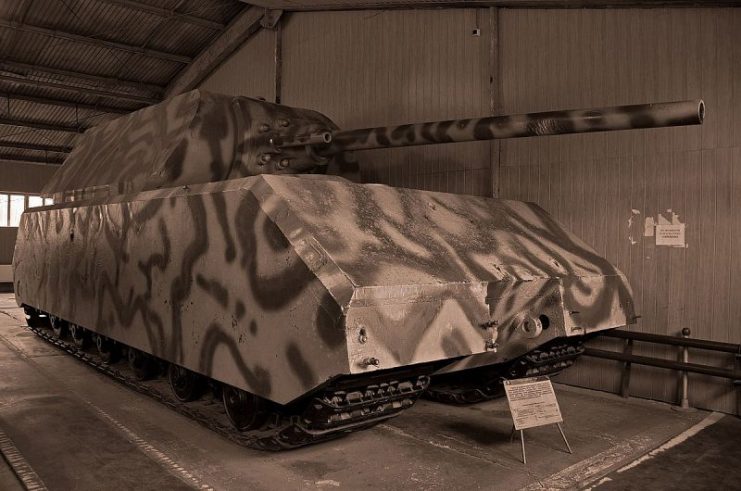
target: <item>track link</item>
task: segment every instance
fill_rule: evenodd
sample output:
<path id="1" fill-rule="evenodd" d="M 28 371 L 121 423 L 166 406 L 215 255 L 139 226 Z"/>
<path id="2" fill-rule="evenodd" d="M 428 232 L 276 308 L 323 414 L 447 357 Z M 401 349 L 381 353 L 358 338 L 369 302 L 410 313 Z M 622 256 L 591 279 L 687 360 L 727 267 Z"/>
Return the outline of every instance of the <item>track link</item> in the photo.
<path id="1" fill-rule="evenodd" d="M 191 402 L 182 402 L 172 395 L 169 384 L 162 377 L 146 381 L 137 380 L 132 369 L 124 364 L 110 364 L 102 361 L 98 355 L 79 348 L 73 343 L 54 336 L 52 330 L 30 317 L 27 328 L 46 341 L 120 383 L 138 392 L 157 400 L 170 408 L 239 445 L 255 449 L 275 451 L 290 449 L 321 442 L 342 436 L 348 433 L 368 428 L 391 417 L 412 406 L 428 387 L 431 368 L 404 369 L 387 372 L 377 372 L 371 376 L 342 378 L 311 396 L 308 402 L 292 408 L 275 405 L 266 422 L 259 429 L 241 432 L 233 427 L 221 403 L 214 397 L 205 396 L 199 400 Z"/>

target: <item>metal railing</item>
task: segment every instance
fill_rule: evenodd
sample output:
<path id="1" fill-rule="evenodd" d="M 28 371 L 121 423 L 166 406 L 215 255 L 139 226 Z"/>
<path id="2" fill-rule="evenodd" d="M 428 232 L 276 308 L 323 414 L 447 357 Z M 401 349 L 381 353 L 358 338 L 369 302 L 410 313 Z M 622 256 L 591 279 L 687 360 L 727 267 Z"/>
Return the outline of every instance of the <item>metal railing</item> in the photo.
<path id="1" fill-rule="evenodd" d="M 631 364 L 643 365 L 680 371 L 682 375 L 682 382 L 679 405 L 683 408 L 689 408 L 688 385 L 688 373 L 695 373 L 723 378 L 730 379 L 737 388 L 741 387 L 741 344 L 736 344 L 690 338 L 691 330 L 685 327 L 681 337 L 663 335 L 641 332 L 617 330 L 604 331 L 600 336 L 625 340 L 623 352 L 617 352 L 587 347 L 583 355 L 599 358 L 624 362 L 622 373 L 620 396 L 628 398 L 630 394 Z M 735 368 L 731 369 L 689 362 L 689 348 L 732 354 L 736 357 Z M 642 356 L 633 354 L 633 346 L 635 341 L 680 347 L 682 361 Z M 741 390 L 739 394 L 737 405 L 741 406 Z"/>

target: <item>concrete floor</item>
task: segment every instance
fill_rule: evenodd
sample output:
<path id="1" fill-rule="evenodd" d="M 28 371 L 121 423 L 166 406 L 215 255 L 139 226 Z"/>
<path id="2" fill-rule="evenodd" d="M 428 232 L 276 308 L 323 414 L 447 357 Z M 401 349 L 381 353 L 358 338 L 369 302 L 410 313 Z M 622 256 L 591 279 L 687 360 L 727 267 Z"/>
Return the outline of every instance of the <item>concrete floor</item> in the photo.
<path id="1" fill-rule="evenodd" d="M 668 449 L 650 452 L 639 465 L 630 465 L 611 473 L 593 487 L 600 491 L 635 491 L 666 488 L 675 491 L 691 491 L 704 489 L 723 490 L 741 490 L 741 446 L 738 441 L 741 437 L 741 418 L 725 417 L 696 435 Z"/>
<path id="2" fill-rule="evenodd" d="M 375 428 L 327 443 L 283 453 L 267 453 L 241 448 L 154 401 L 124 387 L 52 347 L 23 328 L 22 310 L 16 308 L 12 294 L 0 294 L 0 415 L 0 427 L 49 489 L 105 490 L 110 489 L 355 489 L 568 489 L 610 485 L 617 470 L 706 419 L 708 412 L 680 413 L 661 403 L 623 399 L 612 395 L 557 385 L 556 390 L 565 420 L 564 428 L 575 454 L 567 454 L 555 426 L 526 430 L 528 465 L 521 464 L 519 442 L 508 442 L 512 422 L 504 400 L 457 408 L 421 400 L 412 410 Z M 0 459 L 0 489 L 10 474 Z"/>
<path id="3" fill-rule="evenodd" d="M 23 491 L 23 487 L 20 482 L 15 475 L 11 467 L 4 459 L 0 458 L 0 488 L 4 491 Z"/>

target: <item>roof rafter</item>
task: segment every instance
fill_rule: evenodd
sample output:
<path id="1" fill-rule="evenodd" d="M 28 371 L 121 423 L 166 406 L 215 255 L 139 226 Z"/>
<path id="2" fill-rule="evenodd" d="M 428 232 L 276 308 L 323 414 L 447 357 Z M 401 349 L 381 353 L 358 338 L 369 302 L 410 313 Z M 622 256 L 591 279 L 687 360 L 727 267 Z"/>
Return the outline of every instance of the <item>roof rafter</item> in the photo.
<path id="1" fill-rule="evenodd" d="M 7 141 L 0 139 L 0 147 L 20 149 L 23 150 L 40 151 L 54 153 L 70 153 L 73 148 L 68 146 L 46 145 L 11 141 Z"/>
<path id="2" fill-rule="evenodd" d="M 0 74 L 0 81 L 10 82 L 22 85 L 30 85 L 40 87 L 56 89 L 80 93 L 84 95 L 88 95 L 97 96 L 149 105 L 161 102 L 161 99 L 157 98 L 143 96 L 116 91 L 110 91 L 86 87 L 68 85 L 61 83 L 31 79 L 16 77 Z"/>
<path id="3" fill-rule="evenodd" d="M 48 157 L 50 158 L 43 157 L 23 156 L 4 154 L 0 153 L 0 160 L 11 161 L 28 162 L 42 164 L 56 165 L 60 165 L 64 163 L 64 158 L 56 157 Z"/>
<path id="4" fill-rule="evenodd" d="M 153 84 L 131 80 L 127 80 L 111 77 L 50 67 L 5 60 L 0 60 L 0 69 L 5 68 L 9 71 L 31 71 L 40 73 L 56 75 L 83 80 L 87 80 L 111 87 L 126 87 L 136 90 L 142 90 L 160 94 L 164 91 L 164 87 Z"/>
<path id="5" fill-rule="evenodd" d="M 330 0 L 326 1 L 318 0 L 239 0 L 245 3 L 271 9 L 283 9 L 291 11 L 373 10 L 384 9 L 410 9 L 468 8 L 485 7 L 522 8 L 615 8 L 638 7 L 695 7 L 699 5 L 711 7 L 736 6 L 740 4 L 739 0 L 705 0 L 701 2 L 697 0 L 348 0 L 342 1 Z"/>
<path id="6" fill-rule="evenodd" d="M 51 105 L 61 107 L 65 107 L 73 109 L 93 111 L 108 114 L 128 114 L 133 110 L 105 106 L 94 104 L 79 103 L 72 101 L 48 98 L 44 97 L 32 96 L 10 93 L 4 94 L 0 91 L 0 98 L 46 105 Z"/>
<path id="7" fill-rule="evenodd" d="M 133 10 L 144 12 L 161 17 L 218 31 L 224 28 L 224 24 L 188 14 L 179 13 L 174 10 L 162 8 L 154 6 L 131 0 L 99 0 L 106 3 L 123 7 Z"/>
<path id="8" fill-rule="evenodd" d="M 36 26 L 4 20 L 0 20 L 0 27 L 24 32 L 28 32 L 53 38 L 62 39 L 73 42 L 86 44 L 97 47 L 129 52 L 153 58 L 156 58 L 186 64 L 190 63 L 191 58 L 187 56 L 150 49 L 144 49 L 140 47 L 119 42 L 109 41 L 99 39 L 83 35 Z"/>
<path id="9" fill-rule="evenodd" d="M 54 123 L 35 121 L 30 121 L 7 118 L 0 118 L 0 125 L 12 126 L 39 130 L 54 131 L 72 133 L 81 133 L 85 131 L 86 127 L 77 125 L 71 125 L 60 123 Z"/>

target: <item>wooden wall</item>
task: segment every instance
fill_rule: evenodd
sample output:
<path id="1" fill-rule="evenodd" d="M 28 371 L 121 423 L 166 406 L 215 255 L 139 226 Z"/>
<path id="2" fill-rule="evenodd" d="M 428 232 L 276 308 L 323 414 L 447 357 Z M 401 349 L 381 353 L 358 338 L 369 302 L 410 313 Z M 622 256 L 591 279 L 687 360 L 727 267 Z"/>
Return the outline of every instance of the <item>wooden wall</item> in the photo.
<path id="1" fill-rule="evenodd" d="M 33 193 L 39 193 L 46 183 L 59 167 L 55 165 L 24 163 L 12 161 L 6 161 L 0 160 L 0 192 L 12 192 L 32 194 Z"/>
<path id="2" fill-rule="evenodd" d="M 504 10 L 501 14 L 501 52 L 503 107 L 508 112 L 702 98 L 707 102 L 707 122 L 701 127 L 511 141 L 501 144 L 500 192 L 503 197 L 537 202 L 622 269 L 629 276 L 641 318 L 635 330 L 674 335 L 689 326 L 694 337 L 741 343 L 741 258 L 736 252 L 741 246 L 741 116 L 741 11 L 734 9 L 631 10 Z M 618 363 L 583 359 L 561 379 L 578 385 L 614 391 L 619 387 Z M 635 366 L 631 388 L 637 396 L 675 402 L 678 377 L 664 370 Z M 728 381 L 706 377 L 691 377 L 691 402 L 705 407 L 735 413 L 736 403 Z M 687 248 L 656 246 L 655 237 L 644 236 L 645 217 L 670 219 L 673 212 L 686 227 Z M 706 356 L 694 351 L 690 360 L 732 366 L 732 357 Z M 677 350 L 643 345 L 637 353 L 675 358 Z"/>
<path id="3" fill-rule="evenodd" d="M 0 160 L 0 192 L 33 193 L 39 192 L 57 169 L 57 166 L 38 164 L 31 164 Z M 16 227 L 0 227 L 0 283 L 12 282 L 11 272 L 7 265 L 11 264 L 17 231 Z"/>
<path id="4" fill-rule="evenodd" d="M 220 93 L 252 97 L 262 97 L 269 101 L 273 101 L 275 96 L 275 31 L 267 30 L 261 30 L 247 42 L 203 81 L 199 87 L 205 90 Z"/>
<path id="5" fill-rule="evenodd" d="M 0 227 L 0 265 L 8 265 L 12 263 L 12 260 L 15 243 L 17 232 L 17 227 Z M 8 280 L 3 277 L 0 277 L 0 282 L 5 282 Z"/>
<path id="6" fill-rule="evenodd" d="M 326 114 L 342 127 L 349 128 L 485 115 L 490 114 L 492 68 L 490 61 L 491 30 L 489 9 L 429 10 L 300 13 L 286 14 L 282 20 L 281 47 L 281 101 L 286 104 L 315 109 Z M 496 144 L 476 142 L 434 147 L 357 152 L 363 180 L 415 188 L 483 195 L 492 195 L 492 155 L 497 153 Z M 275 99 L 275 48 L 276 32 L 267 30 L 250 40 L 201 85 L 205 90 Z M 473 36 L 473 30 L 478 27 L 481 35 Z"/>
<path id="7" fill-rule="evenodd" d="M 490 49 L 489 10 L 459 9 L 455 10 L 425 10 L 301 13 L 288 16 L 283 29 L 283 103 L 314 108 L 326 114 L 342 127 L 352 128 L 486 115 L 490 110 Z M 413 188 L 491 196 L 491 143 L 476 142 L 442 146 L 358 152 L 363 180 Z M 479 25 L 481 36 L 472 36 L 472 30 Z"/>

